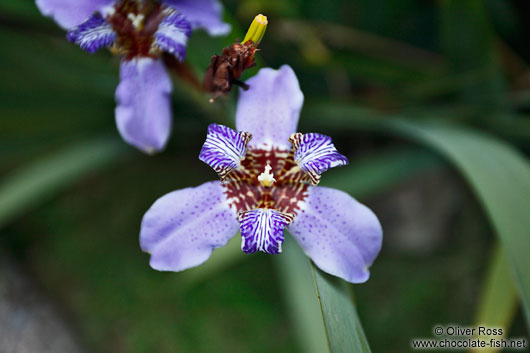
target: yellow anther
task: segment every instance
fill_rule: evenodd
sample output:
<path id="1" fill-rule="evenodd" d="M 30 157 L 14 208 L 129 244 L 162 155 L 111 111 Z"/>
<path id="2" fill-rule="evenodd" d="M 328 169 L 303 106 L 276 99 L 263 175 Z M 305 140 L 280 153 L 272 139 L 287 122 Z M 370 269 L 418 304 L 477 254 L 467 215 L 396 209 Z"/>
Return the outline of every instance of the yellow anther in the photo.
<path id="1" fill-rule="evenodd" d="M 243 44 L 250 40 L 253 44 L 257 47 L 264 35 L 267 27 L 268 21 L 266 16 L 260 14 L 256 16 L 251 24 L 243 41 Z"/>
<path id="2" fill-rule="evenodd" d="M 271 173 L 272 168 L 271 168 L 270 164 L 267 164 L 263 173 L 262 173 L 258 176 L 258 180 L 261 184 L 262 186 L 267 187 L 271 187 L 274 183 L 276 181 L 273 175 L 273 173 Z"/>

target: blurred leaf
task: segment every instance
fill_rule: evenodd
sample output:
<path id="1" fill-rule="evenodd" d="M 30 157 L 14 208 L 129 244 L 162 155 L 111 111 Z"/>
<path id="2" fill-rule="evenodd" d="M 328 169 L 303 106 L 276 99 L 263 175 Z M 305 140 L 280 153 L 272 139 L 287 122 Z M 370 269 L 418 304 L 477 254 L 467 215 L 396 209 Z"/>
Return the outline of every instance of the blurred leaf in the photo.
<path id="1" fill-rule="evenodd" d="M 475 326 L 498 327 L 503 329 L 504 337 L 507 335 L 518 306 L 518 298 L 517 291 L 509 265 L 503 249 L 496 247 L 492 257 L 492 261 L 481 296 L 477 316 L 475 320 Z M 490 348 L 473 349 L 472 352 L 482 352 L 491 353 L 501 351 L 501 348 Z M 493 337 L 480 337 L 486 341 L 490 338 L 500 338 L 497 336 Z"/>
<path id="2" fill-rule="evenodd" d="M 530 322 L 530 249 L 530 239 L 528 231 L 530 227 L 530 218 L 527 213 L 530 208 L 530 166 L 523 156 L 507 144 L 488 135 L 460 127 L 453 127 L 428 124 L 413 123 L 402 121 L 395 121 L 390 124 L 395 131 L 400 132 L 429 145 L 436 149 L 452 161 L 471 185 L 485 209 L 505 249 L 514 271 L 516 280 L 524 306 L 527 322 Z"/>
<path id="3" fill-rule="evenodd" d="M 381 193 L 388 189 L 418 173 L 434 168 L 439 168 L 442 164 L 441 160 L 434 155 L 428 152 L 410 148 L 412 149 L 398 149 L 376 154 L 357 160 L 350 160 L 350 166 L 331 171 L 322 181 L 323 186 L 333 187 L 349 193 L 356 198 L 361 198 L 371 196 L 377 193 Z"/>
<path id="4" fill-rule="evenodd" d="M 329 352 L 328 342 L 319 301 L 315 291 L 315 284 L 312 271 L 312 266 L 308 259 L 291 236 L 287 236 L 283 245 L 283 253 L 276 258 L 275 264 L 282 283 L 282 286 L 291 318 L 298 341 L 302 346 L 302 351 L 309 353 L 320 353 Z"/>
<path id="5" fill-rule="evenodd" d="M 44 157 L 28 165 L 19 168 L 3 179 L 0 184 L 0 227 L 12 219 L 38 204 L 62 189 L 67 187 L 86 174 L 95 170 L 106 166 L 124 156 L 127 149 L 125 144 L 117 138 L 112 138 L 103 137 L 75 143 L 50 156 Z"/>
<path id="6" fill-rule="evenodd" d="M 505 88 L 494 44 L 494 34 L 482 0 L 444 0 L 439 2 L 441 21 L 441 39 L 444 50 L 447 55 L 452 70 L 458 74 L 473 75 L 473 71 L 480 75 L 474 77 L 480 79 L 470 80 L 462 89 L 462 93 L 466 100 L 481 106 L 502 108 L 506 106 Z"/>

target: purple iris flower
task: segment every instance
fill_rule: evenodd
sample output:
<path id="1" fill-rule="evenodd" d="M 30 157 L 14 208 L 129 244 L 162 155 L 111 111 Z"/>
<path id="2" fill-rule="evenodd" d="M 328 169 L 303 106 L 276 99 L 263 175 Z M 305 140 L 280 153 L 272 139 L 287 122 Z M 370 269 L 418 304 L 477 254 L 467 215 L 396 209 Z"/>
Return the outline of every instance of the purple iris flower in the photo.
<path id="1" fill-rule="evenodd" d="M 103 47 L 110 47 L 112 51 L 122 56 L 120 82 L 116 92 L 117 107 L 115 112 L 118 129 L 124 140 L 147 153 L 162 150 L 166 145 L 171 129 L 171 115 L 170 96 L 172 85 L 162 59 L 162 54 L 166 53 L 181 61 L 185 58 L 187 42 L 192 29 L 203 28 L 213 35 L 220 35 L 228 33 L 231 26 L 221 21 L 221 4 L 215 0 L 36 0 L 36 4 L 44 15 L 53 17 L 60 26 L 68 30 L 67 39 L 77 44 L 84 50 L 92 53 Z"/>
<path id="2" fill-rule="evenodd" d="M 265 68 L 247 82 L 250 87 L 248 91 L 241 90 L 236 115 L 236 131 L 227 127 L 215 124 L 209 126 L 206 139 L 199 157 L 219 174 L 221 181 L 207 182 L 197 187 L 178 190 L 159 198 L 146 213 L 141 224 L 140 242 L 142 249 L 151 254 L 150 264 L 154 269 L 166 271 L 179 271 L 199 265 L 206 261 L 214 248 L 223 246 L 240 230 L 242 238 L 242 249 L 246 254 L 261 251 L 272 254 L 280 254 L 285 228 L 296 239 L 306 254 L 324 271 L 354 283 L 365 282 L 369 277 L 369 268 L 380 251 L 382 240 L 382 230 L 379 221 L 371 210 L 340 190 L 317 186 L 321 174 L 329 168 L 347 164 L 348 160 L 335 149 L 330 137 L 316 133 L 301 134 L 295 131 L 304 99 L 296 77 L 290 66 L 283 66 L 278 70 Z"/>

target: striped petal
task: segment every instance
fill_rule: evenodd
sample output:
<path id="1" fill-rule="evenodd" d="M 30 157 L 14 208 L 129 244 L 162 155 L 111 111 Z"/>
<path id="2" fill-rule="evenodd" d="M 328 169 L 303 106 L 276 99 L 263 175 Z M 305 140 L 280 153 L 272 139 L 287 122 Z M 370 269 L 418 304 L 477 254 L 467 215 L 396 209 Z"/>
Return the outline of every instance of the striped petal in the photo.
<path id="1" fill-rule="evenodd" d="M 293 215 L 280 212 L 270 209 L 260 209 L 239 212 L 239 220 L 241 224 L 242 248 L 243 252 L 250 254 L 258 251 L 262 251 L 271 254 L 278 254 L 282 251 L 281 246 L 284 240 L 284 235 L 283 231 L 286 226 L 293 221 Z"/>
<path id="2" fill-rule="evenodd" d="M 84 50 L 90 53 L 93 53 L 103 47 L 106 47 L 112 45 L 116 39 L 117 35 L 112 28 L 112 26 L 102 17 L 100 13 L 95 13 L 81 24 L 71 29 L 67 34 L 67 39 L 72 42 L 80 46 Z"/>
<path id="3" fill-rule="evenodd" d="M 290 136 L 289 140 L 295 149 L 294 160 L 309 177 L 313 186 L 319 183 L 322 173 L 333 167 L 340 166 L 348 164 L 348 159 L 337 151 L 332 142 L 331 137 L 316 133 L 309 133 L 305 134 L 295 133 Z"/>
<path id="4" fill-rule="evenodd" d="M 169 13 L 161 22 L 154 36 L 155 40 L 154 45 L 167 52 L 175 56 L 178 60 L 182 61 L 185 59 L 187 42 L 191 32 L 191 25 L 182 14 L 172 9 L 168 9 Z"/>
<path id="5" fill-rule="evenodd" d="M 252 138 L 248 132 L 238 132 L 225 126 L 216 124 L 211 124 L 208 128 L 207 137 L 199 155 L 199 159 L 213 168 L 219 175 L 222 180 L 233 170 L 239 167 L 241 160 L 245 158 L 247 142 Z"/>

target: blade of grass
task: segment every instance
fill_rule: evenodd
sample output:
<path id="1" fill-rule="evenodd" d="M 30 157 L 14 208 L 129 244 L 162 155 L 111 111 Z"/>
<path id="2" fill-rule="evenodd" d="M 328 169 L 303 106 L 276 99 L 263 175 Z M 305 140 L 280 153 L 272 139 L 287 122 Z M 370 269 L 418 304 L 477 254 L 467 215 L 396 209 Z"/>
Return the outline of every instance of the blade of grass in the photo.
<path id="1" fill-rule="evenodd" d="M 330 352 L 325 328 L 319 301 L 315 291 L 315 285 L 312 270 L 312 266 L 308 259 L 296 243 L 292 237 L 286 237 L 283 247 L 284 250 L 281 256 L 276 257 L 275 264 L 283 286 L 282 287 L 287 304 L 290 309 L 291 319 L 294 324 L 294 329 L 303 352 L 312 353 L 319 353 Z"/>
<path id="2" fill-rule="evenodd" d="M 369 345 L 356 310 L 350 287 L 347 283 L 340 279 L 324 273 L 314 266 L 312 266 L 315 282 L 325 324 L 328 338 L 332 353 L 363 352 L 371 352 Z"/>
<path id="3" fill-rule="evenodd" d="M 527 214 L 530 209 L 530 166 L 525 158 L 509 145 L 490 136 L 468 129 L 430 124 L 414 123 L 402 121 L 393 121 L 390 125 L 395 131 L 425 143 L 434 148 L 447 157 L 460 171 L 471 186 L 484 207 L 505 249 L 514 272 L 516 281 L 524 306 L 527 323 L 530 319 L 530 259 L 527 255 L 530 251 L 530 238 L 527 233 L 530 228 L 530 219 Z"/>
<path id="4" fill-rule="evenodd" d="M 441 37 L 442 45 L 453 71 L 458 74 L 464 74 L 468 72 L 481 72 L 481 79 L 470 81 L 468 85 L 463 86 L 461 92 L 464 99 L 481 107 L 502 108 L 506 106 L 505 84 L 502 77 L 498 57 L 494 43 L 494 34 L 482 0 L 444 0 L 439 2 L 441 23 Z"/>
<path id="5" fill-rule="evenodd" d="M 37 204 L 44 201 L 55 193 L 67 187 L 85 175 L 109 164 L 125 156 L 128 150 L 125 144 L 117 138 L 100 137 L 72 144 L 54 154 L 40 159 L 30 164 L 19 168 L 3 179 L 0 184 L 0 227 L 33 207 Z"/>
<path id="6" fill-rule="evenodd" d="M 356 311 L 349 285 L 342 280 L 328 275 L 315 268 L 307 257 L 296 243 L 292 237 L 287 237 L 283 246 L 284 251 L 281 256 L 277 257 L 277 268 L 282 280 L 286 298 L 292 313 L 296 331 L 304 352 L 315 353 L 327 352 L 342 353 L 370 352 L 369 346 Z"/>
<path id="7" fill-rule="evenodd" d="M 500 247 L 496 247 L 492 257 L 491 265 L 487 275 L 484 287 L 481 292 L 481 296 L 475 321 L 475 327 L 483 326 L 503 329 L 503 336 L 506 336 L 516 313 L 518 305 L 518 298 L 517 291 L 508 261 L 504 252 Z M 493 353 L 501 351 L 501 348 L 485 347 L 487 348 L 472 349 L 471 352 Z M 487 341 L 491 338 L 499 339 L 499 336 L 486 337 L 482 336 L 481 339 Z"/>

